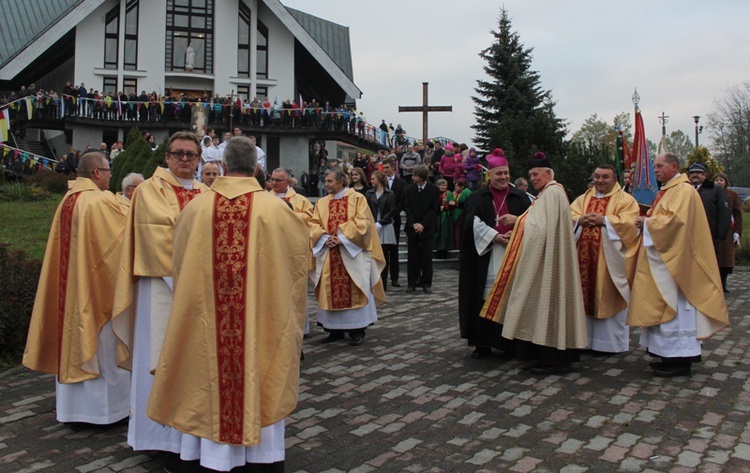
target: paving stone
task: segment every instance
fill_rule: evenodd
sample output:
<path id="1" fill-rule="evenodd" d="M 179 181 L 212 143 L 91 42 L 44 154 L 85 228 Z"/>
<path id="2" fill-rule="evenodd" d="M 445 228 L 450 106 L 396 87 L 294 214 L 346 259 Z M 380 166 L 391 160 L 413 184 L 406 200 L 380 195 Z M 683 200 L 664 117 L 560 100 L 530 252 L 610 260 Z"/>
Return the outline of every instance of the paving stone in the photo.
<path id="1" fill-rule="evenodd" d="M 533 472 L 714 472 L 747 471 L 750 460 L 750 334 L 750 271 L 737 271 L 730 278 L 729 306 L 732 326 L 704 342 L 703 363 L 694 365 L 692 378 L 654 379 L 645 350 L 637 345 L 639 330 L 631 330 L 631 352 L 601 360 L 584 356 L 573 372 L 563 376 L 534 377 L 521 369 L 521 363 L 493 356 L 477 361 L 458 333 L 456 301 L 457 272 L 450 270 L 436 272 L 432 296 L 412 295 L 392 289 L 362 347 L 322 345 L 323 332 L 315 329 L 315 305 L 308 296 L 313 333 L 304 340 L 306 359 L 301 368 L 299 404 L 286 423 L 286 471 L 293 473 L 401 471 L 427 473 L 448 471 L 490 473 L 500 471 Z M 133 452 L 126 444 L 126 426 L 103 427 L 60 424 L 55 421 L 54 377 L 17 368 L 0 374 L 0 471 L 147 473 L 162 471 L 164 457 L 157 452 Z"/>

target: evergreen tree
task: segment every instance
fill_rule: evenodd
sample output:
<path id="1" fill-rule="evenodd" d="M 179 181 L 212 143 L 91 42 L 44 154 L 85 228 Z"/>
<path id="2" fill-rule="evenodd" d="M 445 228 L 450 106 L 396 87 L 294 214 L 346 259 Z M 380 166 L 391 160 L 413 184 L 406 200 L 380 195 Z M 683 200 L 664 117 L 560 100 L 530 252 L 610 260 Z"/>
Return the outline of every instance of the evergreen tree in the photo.
<path id="1" fill-rule="evenodd" d="M 123 151 L 116 158 L 112 175 L 110 182 L 110 189 L 114 192 L 120 191 L 122 180 L 129 173 L 134 172 L 143 174 L 145 178 L 149 178 L 154 173 L 155 167 L 147 174 L 145 169 L 149 168 L 148 164 L 153 158 L 154 153 L 141 133 L 135 126 L 130 131 L 126 139 L 126 146 Z M 163 150 L 161 155 L 163 158 Z"/>
<path id="2" fill-rule="evenodd" d="M 498 31 L 491 31 L 495 42 L 479 54 L 486 62 L 484 68 L 489 80 L 478 80 L 474 98 L 476 123 L 472 127 L 476 133 L 475 140 L 483 150 L 490 151 L 498 146 L 503 149 L 509 161 L 512 175 L 516 177 L 527 175 L 527 159 L 537 151 L 542 151 L 552 159 L 554 166 L 564 153 L 563 139 L 566 133 L 564 122 L 556 117 L 553 109 L 554 105 L 550 92 L 542 89 L 539 74 L 531 69 L 532 48 L 525 48 L 516 32 L 512 31 L 511 20 L 506 9 L 501 8 Z"/>

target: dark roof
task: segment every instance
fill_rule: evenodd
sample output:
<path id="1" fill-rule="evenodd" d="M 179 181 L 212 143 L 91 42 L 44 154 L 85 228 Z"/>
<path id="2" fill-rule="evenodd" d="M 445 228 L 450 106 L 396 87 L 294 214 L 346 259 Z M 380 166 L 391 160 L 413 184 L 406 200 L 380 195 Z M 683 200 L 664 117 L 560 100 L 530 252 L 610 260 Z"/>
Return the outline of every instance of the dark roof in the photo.
<path id="1" fill-rule="evenodd" d="M 0 18 L 0 68 L 44 33 L 68 12 L 84 0 L 2 0 L 0 7 L 2 11 Z"/>
<path id="2" fill-rule="evenodd" d="M 349 79 L 353 81 L 353 71 L 350 40 L 349 33 L 349 28 L 291 8 L 286 7 L 288 11 L 338 66 L 346 75 Z"/>

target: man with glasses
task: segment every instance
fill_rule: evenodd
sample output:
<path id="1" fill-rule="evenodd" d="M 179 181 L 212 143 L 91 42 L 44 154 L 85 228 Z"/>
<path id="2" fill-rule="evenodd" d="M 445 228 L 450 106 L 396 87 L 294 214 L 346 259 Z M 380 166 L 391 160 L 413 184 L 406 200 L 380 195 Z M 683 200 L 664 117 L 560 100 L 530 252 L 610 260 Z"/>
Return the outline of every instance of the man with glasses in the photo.
<path id="1" fill-rule="evenodd" d="M 129 424 L 128 443 L 136 450 L 159 450 L 180 453 L 181 435 L 179 431 L 162 426 L 148 419 L 145 412 L 153 381 L 150 371 L 156 365 L 172 303 L 172 231 L 179 214 L 194 197 L 208 189 L 194 178 L 201 154 L 200 141 L 194 133 L 178 132 L 171 136 L 167 144 L 165 156 L 167 168 L 158 167 L 152 177 L 143 182 L 134 192 L 124 234 L 123 248 L 118 269 L 113 321 L 114 330 L 119 339 L 118 356 L 121 366 L 132 369 L 131 420 Z"/>
<path id="2" fill-rule="evenodd" d="M 50 232 L 35 300 L 23 362 L 30 369 L 56 375 L 56 417 L 59 422 L 78 422 L 106 425 L 126 419 L 129 414 L 130 372 L 117 367 L 117 344 L 111 323 L 116 271 L 126 216 L 112 193 L 107 190 L 111 174 L 106 158 L 99 151 L 90 151 L 82 156 L 78 169 L 78 177 L 57 209 Z"/>

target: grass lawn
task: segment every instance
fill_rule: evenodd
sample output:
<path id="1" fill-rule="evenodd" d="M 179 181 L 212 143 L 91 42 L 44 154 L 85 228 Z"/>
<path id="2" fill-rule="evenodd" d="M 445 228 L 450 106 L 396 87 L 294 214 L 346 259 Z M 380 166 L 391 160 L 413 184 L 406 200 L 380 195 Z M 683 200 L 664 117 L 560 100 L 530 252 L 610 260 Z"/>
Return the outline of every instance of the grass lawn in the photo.
<path id="1" fill-rule="evenodd" d="M 23 249 L 27 254 L 28 259 L 43 259 L 49 231 L 55 211 L 62 197 L 61 195 L 55 195 L 53 199 L 49 200 L 33 202 L 0 202 L 0 238 L 0 242 L 10 243 L 13 249 Z"/>

